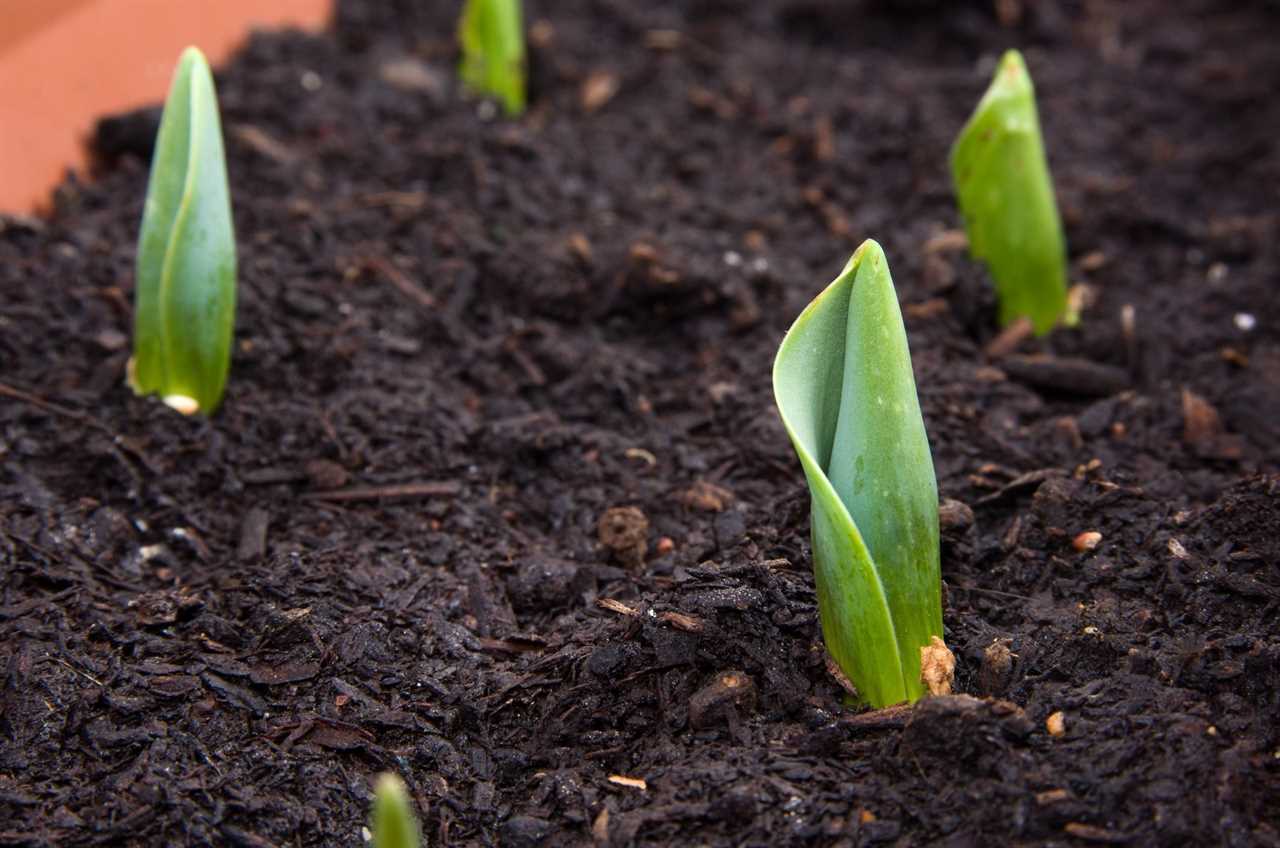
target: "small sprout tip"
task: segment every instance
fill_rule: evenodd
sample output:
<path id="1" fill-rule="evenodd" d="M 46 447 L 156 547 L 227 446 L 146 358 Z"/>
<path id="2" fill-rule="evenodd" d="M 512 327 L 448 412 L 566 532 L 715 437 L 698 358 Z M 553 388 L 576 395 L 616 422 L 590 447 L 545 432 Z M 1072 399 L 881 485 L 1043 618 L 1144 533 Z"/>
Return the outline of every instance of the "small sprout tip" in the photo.
<path id="1" fill-rule="evenodd" d="M 133 353 L 127 369 L 127 383 L 138 394 L 159 394 L 167 405 L 184 414 L 212 413 L 221 401 L 230 364 L 236 297 L 236 251 L 217 98 L 212 75 L 201 51 L 191 46 L 183 51 L 172 81 L 157 134 L 137 248 Z"/>
<path id="2" fill-rule="evenodd" d="M 950 163 L 953 182 L 973 257 L 986 263 L 996 287 L 1000 324 L 1007 325 L 1023 315 L 1032 320 L 1036 334 L 1043 335 L 1062 319 L 1070 325 L 1078 320 L 1078 308 L 1071 312 L 1067 300 L 1066 257 L 1064 238 L 1039 126 L 1033 87 L 1022 57 L 1016 50 L 1005 53 L 991 84 L 950 150 Z"/>
<path id="3" fill-rule="evenodd" d="M 377 780 L 370 828 L 372 835 L 373 848 L 419 848 L 421 840 L 418 823 L 412 814 L 410 802 L 405 784 L 396 774 L 388 772 L 382 774 Z"/>

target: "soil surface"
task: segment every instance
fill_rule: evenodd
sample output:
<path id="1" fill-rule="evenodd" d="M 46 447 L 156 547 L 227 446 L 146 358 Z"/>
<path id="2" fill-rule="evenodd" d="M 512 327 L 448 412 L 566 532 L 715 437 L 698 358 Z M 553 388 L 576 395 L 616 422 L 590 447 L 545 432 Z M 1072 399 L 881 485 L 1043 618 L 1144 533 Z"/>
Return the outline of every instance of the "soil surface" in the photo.
<path id="1" fill-rule="evenodd" d="M 454 81 L 454 3 L 349 1 L 327 35 L 259 34 L 219 76 L 242 270 L 236 350 L 226 403 L 211 421 L 185 419 L 125 388 L 136 237 L 155 111 L 103 123 L 98 181 L 67 180 L 48 220 L 0 219 L 0 845 L 362 845 L 372 776 L 390 768 L 406 778 L 430 845 L 1280 845 L 1280 211 L 1279 7 L 1273 2 L 838 2 L 834 0 L 529 0 L 532 109 L 514 122 L 465 97 Z M 943 498 L 946 642 L 957 652 L 957 695 L 875 713 L 851 707 L 823 659 L 810 566 L 807 489 L 771 402 L 770 361 L 788 324 L 866 236 L 884 244 L 902 301 Z M 946 166 L 948 147 L 1008 46 L 1026 51 L 1085 311 L 1079 327 L 1012 344 L 998 339 L 989 280 L 963 249 Z"/>

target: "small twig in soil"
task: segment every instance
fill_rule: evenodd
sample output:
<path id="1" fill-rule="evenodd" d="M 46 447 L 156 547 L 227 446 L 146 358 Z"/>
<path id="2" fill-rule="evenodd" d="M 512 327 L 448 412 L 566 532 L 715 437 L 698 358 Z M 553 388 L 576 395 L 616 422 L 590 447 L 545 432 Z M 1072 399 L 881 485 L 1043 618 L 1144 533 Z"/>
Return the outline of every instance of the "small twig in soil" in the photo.
<path id="1" fill-rule="evenodd" d="M 91 675 L 77 668 L 63 659 L 54 657 L 55 662 L 63 666 L 74 673 L 82 676 L 94 684 L 99 687 L 103 687 L 103 683 Z"/>
<path id="2" fill-rule="evenodd" d="M 434 309 L 437 304 L 436 298 L 411 279 L 402 271 L 385 258 L 376 256 L 365 259 L 365 264 L 370 268 L 378 272 L 390 282 L 401 293 L 421 307 L 428 309 Z"/>
<path id="3" fill-rule="evenodd" d="M 982 506 L 1001 499 L 1009 495 L 1032 490 L 1048 479 L 1066 477 L 1067 471 L 1057 468 L 1043 468 L 1024 473 L 1019 475 L 992 493 L 984 496 L 976 501 L 976 505 Z"/>
<path id="4" fill-rule="evenodd" d="M 635 617 L 639 615 L 639 611 L 622 603 L 623 602 L 610 598 L 598 598 L 596 601 L 596 606 L 604 610 L 630 617 Z"/>
<path id="5" fill-rule="evenodd" d="M 109 437 L 112 444 L 132 453 L 152 472 L 157 471 L 148 457 L 134 444 L 112 430 L 89 414 L 48 401 L 28 392 L 0 383 L 0 395 L 34 406 L 39 409 L 83 424 Z M 141 477 L 137 472 L 119 453 L 113 452 L 133 478 L 140 483 Z"/>
<path id="6" fill-rule="evenodd" d="M 96 423 L 85 414 L 42 399 L 34 395 L 0 382 L 0 396 L 5 396 L 31 405 L 50 413 L 76 421 L 88 423 Z"/>
<path id="7" fill-rule="evenodd" d="M 493 653 L 494 652 L 516 655 L 520 654 L 545 650 L 546 645 L 538 640 L 526 637 L 522 638 L 518 637 L 509 639 L 496 639 L 484 637 L 478 637 L 478 641 L 482 650 Z"/>
<path id="8" fill-rule="evenodd" d="M 647 783 L 643 778 L 639 778 L 622 775 L 610 775 L 607 780 L 613 784 L 642 791 L 647 790 Z"/>
<path id="9" fill-rule="evenodd" d="M 427 204 L 427 196 L 424 192 L 406 191 L 382 191 L 363 195 L 358 198 L 359 204 L 365 207 L 389 207 L 398 208 L 413 212 L 421 210 Z"/>
<path id="10" fill-rule="evenodd" d="M 453 496 L 461 492 L 461 485 L 456 481 L 425 481 L 415 483 L 397 484 L 385 486 L 353 487 L 328 491 L 307 492 L 299 496 L 304 500 L 343 501 L 360 501 L 410 497 Z"/>
<path id="11" fill-rule="evenodd" d="M 659 613 L 658 618 L 678 630 L 693 633 L 699 633 L 704 629 L 704 625 L 701 619 L 685 614 L 673 611 Z"/>
<path id="12" fill-rule="evenodd" d="M 984 354 L 988 360 L 998 360 L 1013 353 L 1023 342 L 1032 337 L 1034 329 L 1030 320 L 1025 317 L 1020 317 L 1011 323 L 987 344 L 984 350 Z"/>
<path id="13" fill-rule="evenodd" d="M 899 704 L 873 711 L 842 716 L 841 723 L 854 728 L 863 729 L 896 729 L 904 727 L 913 709 L 911 704 Z"/>
<path id="14" fill-rule="evenodd" d="M 1078 839 L 1089 842 L 1108 844 L 1120 844 L 1130 841 L 1129 837 L 1124 833 L 1080 822 L 1070 822 L 1062 827 L 1065 832 Z"/>
<path id="15" fill-rule="evenodd" d="M 997 590 L 981 588 L 962 584 L 956 584 L 955 588 L 961 591 L 965 591 L 1004 597 L 1027 601 L 1032 600 L 1029 596 L 1006 592 Z"/>
<path id="16" fill-rule="evenodd" d="M 255 152 L 281 165 L 289 166 L 295 163 L 299 157 L 298 153 L 257 126 L 249 124 L 239 124 L 230 126 L 230 135 Z"/>

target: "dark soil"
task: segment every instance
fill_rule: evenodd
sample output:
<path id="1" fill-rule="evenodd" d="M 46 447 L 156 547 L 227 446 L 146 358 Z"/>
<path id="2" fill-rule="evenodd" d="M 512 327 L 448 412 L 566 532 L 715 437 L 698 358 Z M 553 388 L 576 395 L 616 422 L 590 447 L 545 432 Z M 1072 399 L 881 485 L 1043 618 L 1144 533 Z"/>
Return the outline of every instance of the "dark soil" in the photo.
<path id="1" fill-rule="evenodd" d="M 1280 844 L 1280 206 L 1279 7 L 1262 0 L 996 3 L 940 2 L 530 0 L 533 107 L 520 121 L 494 119 L 455 89 L 452 3 L 350 1 L 327 36 L 259 35 L 219 76 L 240 245 L 241 305 L 229 395 L 213 421 L 187 420 L 125 389 L 134 251 L 154 111 L 109 126 L 99 182 L 65 182 L 47 220 L 0 219 L 0 670 L 0 845 L 362 845 L 372 775 L 391 768 L 407 779 L 431 845 Z M 810 571 L 807 491 L 771 402 L 770 361 L 789 322 L 868 235 L 884 244 L 902 299 L 943 496 L 945 621 L 961 694 L 873 714 L 849 707 L 824 662 Z M 945 155 L 1004 47 L 1023 46 L 1035 81 L 1077 281 L 1096 294 L 1080 326 L 992 357 L 994 305 L 985 273 L 957 248 Z"/>

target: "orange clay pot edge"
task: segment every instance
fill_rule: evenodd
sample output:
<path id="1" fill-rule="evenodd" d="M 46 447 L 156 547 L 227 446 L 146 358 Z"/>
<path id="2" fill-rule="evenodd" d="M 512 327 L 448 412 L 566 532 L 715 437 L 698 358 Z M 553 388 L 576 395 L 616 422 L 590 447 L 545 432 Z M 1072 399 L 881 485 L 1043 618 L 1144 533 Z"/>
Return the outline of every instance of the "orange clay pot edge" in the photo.
<path id="1" fill-rule="evenodd" d="M 192 44 L 199 46 L 215 66 L 225 60 L 253 29 L 291 26 L 315 30 L 328 24 L 334 0 L 220 0 L 216 2 L 153 0 L 0 0 L 0 162 L 0 212 L 31 213 L 46 207 L 51 192 L 70 167 L 83 173 L 87 165 L 84 142 L 98 117 L 164 100 L 173 67 L 183 47 Z"/>

